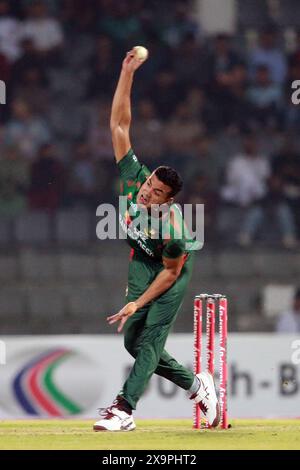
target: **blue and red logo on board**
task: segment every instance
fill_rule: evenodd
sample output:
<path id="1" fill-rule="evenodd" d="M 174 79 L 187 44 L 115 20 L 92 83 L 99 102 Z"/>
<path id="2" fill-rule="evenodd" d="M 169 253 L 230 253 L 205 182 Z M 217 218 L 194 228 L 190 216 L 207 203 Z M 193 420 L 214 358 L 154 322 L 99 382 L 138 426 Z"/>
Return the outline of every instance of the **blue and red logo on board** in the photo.
<path id="1" fill-rule="evenodd" d="M 90 360 L 81 354 L 66 348 L 56 348 L 54 349 L 49 349 L 41 353 L 37 352 L 31 353 L 29 357 L 21 366 L 17 365 L 17 371 L 14 375 L 12 382 L 12 390 L 15 398 L 22 411 L 31 416 L 41 416 L 57 418 L 79 414 L 83 412 L 96 401 L 99 396 L 96 385 L 93 381 L 95 370 Z"/>

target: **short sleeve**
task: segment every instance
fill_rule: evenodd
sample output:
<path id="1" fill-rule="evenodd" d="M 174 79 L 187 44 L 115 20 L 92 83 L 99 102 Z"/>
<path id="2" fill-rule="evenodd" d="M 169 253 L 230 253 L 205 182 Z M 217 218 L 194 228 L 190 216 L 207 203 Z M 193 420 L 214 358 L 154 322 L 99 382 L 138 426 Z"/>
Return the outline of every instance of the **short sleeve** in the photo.
<path id="1" fill-rule="evenodd" d="M 137 178 L 143 167 L 134 153 L 132 149 L 131 148 L 128 152 L 117 164 L 119 169 L 121 178 L 127 180 L 127 179 L 131 179 L 135 180 Z"/>
<path id="2" fill-rule="evenodd" d="M 118 162 L 118 166 L 120 173 L 121 184 L 120 185 L 121 194 L 131 194 L 132 198 L 133 193 L 137 191 L 151 173 L 149 169 L 144 165 L 141 164 L 131 148 L 126 156 Z"/>

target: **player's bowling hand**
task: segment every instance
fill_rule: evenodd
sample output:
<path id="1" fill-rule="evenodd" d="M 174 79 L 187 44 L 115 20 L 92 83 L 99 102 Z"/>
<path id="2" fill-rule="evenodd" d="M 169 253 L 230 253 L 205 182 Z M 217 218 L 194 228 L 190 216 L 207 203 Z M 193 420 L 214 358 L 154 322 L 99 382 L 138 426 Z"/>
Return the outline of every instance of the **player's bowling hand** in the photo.
<path id="1" fill-rule="evenodd" d="M 107 318 L 108 323 L 111 324 L 115 323 L 120 320 L 120 323 L 117 330 L 119 332 L 121 332 L 124 325 L 128 318 L 136 312 L 137 308 L 137 306 L 135 302 L 130 302 L 124 306 L 118 313 Z"/>
<path id="2" fill-rule="evenodd" d="M 123 70 L 129 72 L 135 72 L 145 61 L 145 59 L 139 59 L 134 53 L 132 49 L 131 51 L 127 52 L 125 59 L 123 60 L 122 67 Z"/>

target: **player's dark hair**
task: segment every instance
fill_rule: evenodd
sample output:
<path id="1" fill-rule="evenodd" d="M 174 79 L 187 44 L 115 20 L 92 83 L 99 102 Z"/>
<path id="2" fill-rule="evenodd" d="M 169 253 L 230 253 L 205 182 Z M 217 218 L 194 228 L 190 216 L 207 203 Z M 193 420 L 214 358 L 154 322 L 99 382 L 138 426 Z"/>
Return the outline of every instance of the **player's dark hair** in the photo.
<path id="1" fill-rule="evenodd" d="M 170 167 L 166 166 L 160 166 L 154 172 L 157 177 L 161 182 L 170 187 L 172 191 L 171 192 L 170 196 L 172 197 L 176 195 L 176 194 L 180 192 L 183 186 L 183 182 L 181 177 L 177 171 Z"/>

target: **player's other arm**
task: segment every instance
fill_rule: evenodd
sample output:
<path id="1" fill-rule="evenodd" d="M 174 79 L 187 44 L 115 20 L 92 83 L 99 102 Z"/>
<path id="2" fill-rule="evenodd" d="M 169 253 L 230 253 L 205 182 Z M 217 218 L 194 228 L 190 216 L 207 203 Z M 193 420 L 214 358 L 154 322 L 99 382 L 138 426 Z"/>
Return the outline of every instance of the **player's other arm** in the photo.
<path id="1" fill-rule="evenodd" d="M 184 257 L 186 256 L 182 255 L 174 259 L 163 257 L 163 262 L 164 268 L 157 276 L 152 283 L 144 293 L 134 302 L 139 310 L 141 308 L 145 305 L 153 300 L 158 297 L 166 291 L 175 283 L 181 272 L 182 267 L 184 263 Z"/>
<path id="2" fill-rule="evenodd" d="M 110 126 L 114 151 L 116 160 L 118 162 L 127 154 L 131 147 L 129 134 L 131 121 L 131 91 L 135 70 L 146 60 L 138 59 L 133 49 L 128 52 L 122 64 L 122 69 L 114 96 L 112 106 L 110 122 Z"/>
<path id="3" fill-rule="evenodd" d="M 120 332 L 128 318 L 141 308 L 165 292 L 175 283 L 181 272 L 182 267 L 184 263 L 185 255 L 182 255 L 174 259 L 164 257 L 163 260 L 164 268 L 157 276 L 145 292 L 135 301 L 127 304 L 116 314 L 107 318 L 110 325 L 118 321 L 120 321 L 118 332 Z"/>

